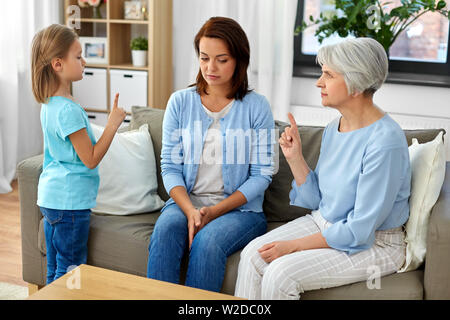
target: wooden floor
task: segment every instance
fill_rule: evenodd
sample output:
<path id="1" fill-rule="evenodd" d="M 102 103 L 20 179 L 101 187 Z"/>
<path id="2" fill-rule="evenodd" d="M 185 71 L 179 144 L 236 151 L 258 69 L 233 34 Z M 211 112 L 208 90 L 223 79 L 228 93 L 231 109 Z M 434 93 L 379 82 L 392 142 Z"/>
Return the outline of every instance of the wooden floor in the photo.
<path id="1" fill-rule="evenodd" d="M 12 182 L 13 192 L 6 194 L 0 194 L 0 281 L 23 286 L 27 286 L 27 283 L 22 280 L 21 240 L 20 219 L 20 212 L 18 188 L 17 180 Z"/>

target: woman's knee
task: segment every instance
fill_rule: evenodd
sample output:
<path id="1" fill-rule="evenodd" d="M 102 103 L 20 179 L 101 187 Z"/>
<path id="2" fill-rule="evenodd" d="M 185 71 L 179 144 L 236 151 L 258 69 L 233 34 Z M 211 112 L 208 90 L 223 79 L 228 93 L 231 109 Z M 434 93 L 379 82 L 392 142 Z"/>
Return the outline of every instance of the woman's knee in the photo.
<path id="1" fill-rule="evenodd" d="M 240 254 L 240 259 L 244 261 L 250 261 L 254 259 L 259 254 L 257 250 L 258 248 L 258 238 L 255 238 L 246 245 L 243 249 Z"/>
<path id="2" fill-rule="evenodd" d="M 215 236 L 212 232 L 207 232 L 207 230 L 201 230 L 204 232 L 198 232 L 194 237 L 191 248 L 191 255 L 195 253 L 199 253 L 207 259 L 209 257 L 219 255 L 227 257 L 223 249 Z"/>
<path id="3" fill-rule="evenodd" d="M 160 216 L 157 220 L 154 231 L 158 231 L 165 230 L 171 232 L 187 229 L 187 218 L 179 207 L 175 205 L 171 205 L 173 206 L 167 208 Z"/>
<path id="4" fill-rule="evenodd" d="M 151 244 L 160 241 L 166 243 L 171 240 L 180 239 L 184 241 L 187 236 L 187 219 L 181 210 L 177 206 L 173 208 L 167 208 L 160 216 L 156 222 L 153 232 L 151 236 L 151 240 L 149 246 L 150 249 Z"/>
<path id="5" fill-rule="evenodd" d="M 268 242 L 264 240 L 264 235 L 259 237 L 258 237 L 249 242 L 244 248 L 241 253 L 240 256 L 241 259 L 249 261 L 249 262 L 262 259 L 258 251 L 258 250 Z"/>
<path id="6" fill-rule="evenodd" d="M 262 299 L 299 299 L 301 290 L 299 281 L 296 281 L 290 277 L 290 275 L 286 272 L 288 267 L 283 259 L 279 258 L 270 263 L 266 269 L 262 281 Z"/>

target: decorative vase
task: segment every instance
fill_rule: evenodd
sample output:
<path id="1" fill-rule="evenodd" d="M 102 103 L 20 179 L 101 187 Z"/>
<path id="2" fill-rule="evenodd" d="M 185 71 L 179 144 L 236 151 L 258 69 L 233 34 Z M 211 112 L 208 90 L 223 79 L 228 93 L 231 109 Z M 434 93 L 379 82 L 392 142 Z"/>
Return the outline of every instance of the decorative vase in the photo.
<path id="1" fill-rule="evenodd" d="M 132 60 L 133 66 L 138 67 L 143 67 L 147 66 L 147 52 L 149 51 L 139 50 L 132 50 Z"/>

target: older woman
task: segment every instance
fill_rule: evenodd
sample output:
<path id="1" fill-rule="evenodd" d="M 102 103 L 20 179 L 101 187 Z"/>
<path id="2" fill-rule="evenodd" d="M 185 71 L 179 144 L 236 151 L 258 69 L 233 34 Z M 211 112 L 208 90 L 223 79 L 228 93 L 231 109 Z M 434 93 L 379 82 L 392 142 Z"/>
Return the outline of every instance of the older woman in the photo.
<path id="1" fill-rule="evenodd" d="M 189 262 L 185 285 L 213 291 L 221 291 L 227 257 L 244 246 L 254 238 L 266 232 L 267 223 L 262 208 L 264 193 L 270 182 L 274 167 L 271 135 L 274 128 L 274 123 L 269 103 L 265 97 L 248 89 L 247 71 L 250 55 L 249 43 L 245 33 L 236 21 L 222 17 L 213 17 L 206 22 L 198 33 L 194 42 L 200 66 L 196 84 L 192 87 L 175 92 L 170 99 L 164 116 L 161 161 L 163 183 L 170 197 L 157 221 L 150 241 L 147 274 L 150 278 L 178 283 L 180 279 L 180 263 L 184 254 L 189 254 Z"/>
<path id="2" fill-rule="evenodd" d="M 313 172 L 303 158 L 301 141 L 294 117 L 289 113 L 291 125 L 282 134 L 279 141 L 294 177 L 290 194 L 291 205 L 312 209 L 312 213 L 290 222 L 252 241 L 242 252 L 235 295 L 251 299 L 298 299 L 303 291 L 333 287 L 366 280 L 372 276 L 384 276 L 397 271 L 404 264 L 405 248 L 403 225 L 409 217 L 409 203 L 411 175 L 408 148 L 404 133 L 396 122 L 373 103 L 373 96 L 385 80 L 388 72 L 388 59 L 382 46 L 374 40 L 367 38 L 357 38 L 321 48 L 316 58 L 322 67 L 322 75 L 316 83 L 321 90 L 322 104 L 338 110 L 342 114 L 324 129 L 318 164 Z"/>

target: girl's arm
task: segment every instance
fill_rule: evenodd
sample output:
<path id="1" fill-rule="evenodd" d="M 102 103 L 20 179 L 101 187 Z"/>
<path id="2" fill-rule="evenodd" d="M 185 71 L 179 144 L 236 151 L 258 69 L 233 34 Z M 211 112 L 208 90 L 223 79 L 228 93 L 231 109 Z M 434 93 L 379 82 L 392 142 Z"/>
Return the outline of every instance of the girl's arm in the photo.
<path id="1" fill-rule="evenodd" d="M 86 128 L 80 130 L 69 135 L 72 144 L 77 154 L 84 165 L 90 169 L 96 168 L 106 153 L 110 146 L 115 134 L 126 116 L 125 110 L 118 108 L 118 100 L 119 94 L 116 95 L 113 108 L 108 119 L 108 122 L 102 135 L 96 144 L 93 145 L 88 135 Z"/>

